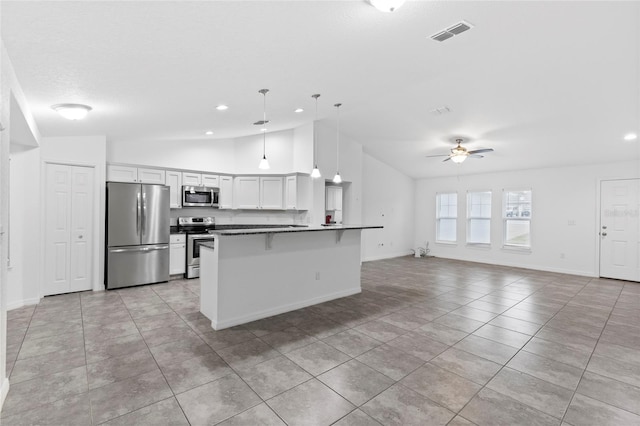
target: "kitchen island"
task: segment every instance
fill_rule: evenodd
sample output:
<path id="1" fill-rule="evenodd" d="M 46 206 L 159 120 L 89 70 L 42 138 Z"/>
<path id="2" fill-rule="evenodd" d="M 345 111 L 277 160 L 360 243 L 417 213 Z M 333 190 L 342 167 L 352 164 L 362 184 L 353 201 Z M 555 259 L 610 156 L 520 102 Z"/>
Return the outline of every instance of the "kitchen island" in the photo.
<path id="1" fill-rule="evenodd" d="M 202 243 L 200 256 L 201 312 L 212 321 L 212 328 L 218 330 L 361 292 L 360 276 L 361 260 L 361 233 L 363 229 L 381 228 L 381 226 L 362 226 L 338 225 L 337 226 L 295 227 L 221 230 L 211 231 L 216 236 L 213 242 Z"/>

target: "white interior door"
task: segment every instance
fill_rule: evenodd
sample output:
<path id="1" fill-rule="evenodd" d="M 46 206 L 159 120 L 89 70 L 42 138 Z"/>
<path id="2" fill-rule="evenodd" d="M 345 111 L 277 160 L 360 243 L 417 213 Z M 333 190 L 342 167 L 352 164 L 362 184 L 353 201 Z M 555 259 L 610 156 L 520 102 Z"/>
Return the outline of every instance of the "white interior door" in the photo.
<path id="1" fill-rule="evenodd" d="M 91 289 L 92 232 L 93 226 L 93 168 L 55 164 L 46 164 L 45 205 L 45 277 L 43 295 L 48 295 L 87 290 Z"/>
<path id="2" fill-rule="evenodd" d="M 640 179 L 601 181 L 600 244 L 600 276 L 610 278 L 634 281 L 640 281 Z"/>

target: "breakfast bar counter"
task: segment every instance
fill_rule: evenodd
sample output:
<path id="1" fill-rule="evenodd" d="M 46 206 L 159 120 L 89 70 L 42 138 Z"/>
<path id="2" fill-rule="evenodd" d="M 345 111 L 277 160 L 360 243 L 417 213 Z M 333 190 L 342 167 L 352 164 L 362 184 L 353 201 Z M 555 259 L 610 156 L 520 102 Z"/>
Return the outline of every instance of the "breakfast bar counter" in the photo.
<path id="1" fill-rule="evenodd" d="M 202 243 L 200 256 L 201 312 L 212 321 L 212 328 L 219 330 L 360 292 L 361 242 L 361 231 L 382 226 L 335 225 L 331 226 L 305 227 L 296 226 L 276 228 L 238 229 L 211 231 L 216 236 L 213 242 Z"/>

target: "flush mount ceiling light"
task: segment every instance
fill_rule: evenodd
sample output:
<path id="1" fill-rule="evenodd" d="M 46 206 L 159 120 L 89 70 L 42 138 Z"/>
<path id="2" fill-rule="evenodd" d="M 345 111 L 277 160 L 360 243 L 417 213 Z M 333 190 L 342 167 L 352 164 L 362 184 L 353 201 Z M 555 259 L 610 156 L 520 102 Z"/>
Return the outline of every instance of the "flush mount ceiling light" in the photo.
<path id="1" fill-rule="evenodd" d="M 635 133 L 629 133 L 625 135 L 624 138 L 625 141 L 632 141 L 637 139 L 638 137 L 639 136 Z"/>
<path id="2" fill-rule="evenodd" d="M 370 4 L 380 11 L 385 12 L 393 12 L 404 4 L 405 0 L 368 0 Z"/>
<path id="3" fill-rule="evenodd" d="M 269 121 L 266 118 L 266 95 L 269 91 L 269 89 L 262 89 L 257 92 L 263 95 L 263 120 L 254 123 L 254 125 L 258 125 L 265 126 L 261 129 L 263 133 L 263 157 L 260 161 L 258 168 L 262 170 L 266 170 L 270 168 L 270 166 L 266 157 L 266 125 Z"/>
<path id="4" fill-rule="evenodd" d="M 293 111 L 296 113 L 300 113 L 304 112 L 304 109 L 302 108 L 298 108 Z"/>
<path id="5" fill-rule="evenodd" d="M 70 120 L 80 120 L 85 118 L 92 109 L 89 105 L 77 104 L 66 103 L 64 104 L 60 104 L 52 105 L 51 108 L 57 112 L 63 117 Z"/>
<path id="6" fill-rule="evenodd" d="M 216 107 L 217 110 L 222 111 L 227 110 L 229 106 L 222 104 Z"/>
<path id="7" fill-rule="evenodd" d="M 207 131 L 206 130 L 205 135 L 213 135 L 213 131 L 209 131 L 211 130 Z"/>
<path id="8" fill-rule="evenodd" d="M 317 131 L 316 126 L 318 115 L 318 98 L 322 95 L 318 94 L 313 94 L 311 97 L 315 99 L 315 118 L 313 132 L 313 161 L 314 167 L 311 173 L 311 177 L 315 179 L 321 177 L 321 174 L 318 168 L 317 163 Z"/>
<path id="9" fill-rule="evenodd" d="M 340 122 L 339 119 L 339 109 L 341 105 L 342 104 L 338 103 L 333 105 L 336 107 L 337 127 L 336 125 L 337 130 L 336 149 L 336 168 L 337 170 L 335 175 L 333 179 L 333 182 L 337 184 L 341 183 L 342 181 L 339 171 L 339 134 L 340 136 L 339 127 Z"/>

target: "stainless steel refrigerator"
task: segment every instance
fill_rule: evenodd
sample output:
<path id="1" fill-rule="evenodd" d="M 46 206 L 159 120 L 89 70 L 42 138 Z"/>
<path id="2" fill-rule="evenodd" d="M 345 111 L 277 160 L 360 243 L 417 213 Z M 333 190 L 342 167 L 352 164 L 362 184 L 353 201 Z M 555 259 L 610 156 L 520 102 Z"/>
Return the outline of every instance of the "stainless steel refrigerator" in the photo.
<path id="1" fill-rule="evenodd" d="M 107 182 L 106 252 L 105 283 L 107 289 L 118 288 L 167 281 L 169 277 L 170 201 L 169 187 L 160 185 Z"/>

